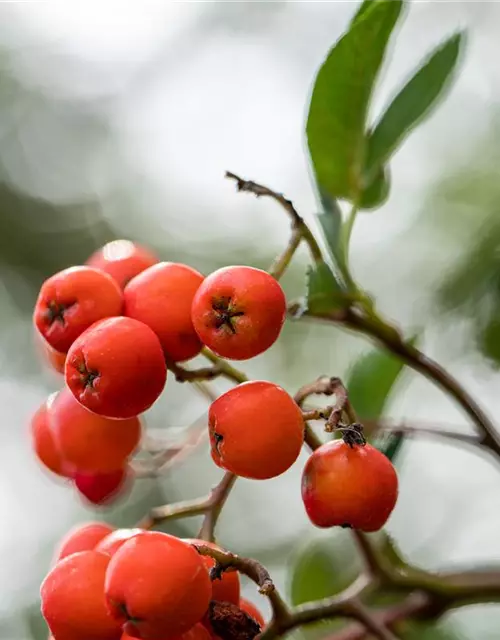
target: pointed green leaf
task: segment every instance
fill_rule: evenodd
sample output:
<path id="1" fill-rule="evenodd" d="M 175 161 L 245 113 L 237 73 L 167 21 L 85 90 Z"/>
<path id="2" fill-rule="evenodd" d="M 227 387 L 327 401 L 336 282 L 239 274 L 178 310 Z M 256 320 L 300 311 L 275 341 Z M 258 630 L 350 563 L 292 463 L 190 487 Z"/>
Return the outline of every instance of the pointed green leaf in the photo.
<path id="1" fill-rule="evenodd" d="M 322 213 L 316 214 L 332 257 L 339 264 L 341 256 L 340 243 L 340 235 L 342 224 L 342 216 L 340 208 L 336 200 L 320 189 L 320 198 L 323 209 Z"/>
<path id="2" fill-rule="evenodd" d="M 365 131 L 368 108 L 374 85 L 381 66 L 389 39 L 402 9 L 402 0 L 381 1 L 375 0 L 363 9 L 361 15 L 351 23 L 351 27 L 331 50 L 316 77 L 309 108 L 306 131 L 311 159 L 318 185 L 332 196 L 353 200 L 358 200 L 361 193 L 365 154 Z"/>
<path id="3" fill-rule="evenodd" d="M 379 207 L 384 204 L 388 197 L 390 188 L 390 176 L 389 167 L 380 168 L 374 178 L 363 190 L 360 201 L 359 208 L 362 209 L 374 209 Z"/>
<path id="4" fill-rule="evenodd" d="M 326 314 L 339 308 L 343 304 L 344 293 L 341 287 L 330 268 L 326 263 L 322 263 L 313 267 L 309 267 L 307 274 L 307 309 L 314 314 Z"/>
<path id="5" fill-rule="evenodd" d="M 463 39 L 462 33 L 454 35 L 443 43 L 432 53 L 394 99 L 375 127 L 369 139 L 366 167 L 368 175 L 379 169 L 390 157 L 414 127 L 428 115 L 440 96 L 448 85 L 457 62 Z"/>

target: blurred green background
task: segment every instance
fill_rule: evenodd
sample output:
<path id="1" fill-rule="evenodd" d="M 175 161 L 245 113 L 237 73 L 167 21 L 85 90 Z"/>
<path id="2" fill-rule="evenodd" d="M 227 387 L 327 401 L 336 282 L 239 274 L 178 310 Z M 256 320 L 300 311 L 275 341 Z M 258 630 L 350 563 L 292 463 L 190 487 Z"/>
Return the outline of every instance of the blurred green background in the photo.
<path id="1" fill-rule="evenodd" d="M 204 493 L 219 477 L 204 446 L 162 479 L 137 481 L 133 494 L 110 510 L 93 511 L 40 469 L 29 446 L 28 430 L 31 413 L 62 382 L 38 357 L 31 327 L 32 308 L 41 282 L 59 269 L 82 262 L 105 241 L 123 237 L 147 244 L 166 260 L 187 262 L 206 274 L 223 264 L 246 263 L 265 268 L 288 240 L 289 223 L 275 204 L 239 194 L 222 176 L 227 168 L 284 192 L 311 223 L 317 207 L 309 178 L 303 128 L 312 77 L 329 47 L 345 27 L 357 4 L 346 2 L 231 2 L 169 3 L 151 1 L 131 4 L 17 3 L 0 6 L 0 393 L 2 445 L 0 449 L 0 638 L 7 640 L 45 640 L 46 630 L 38 612 L 38 589 L 59 538 L 75 523 L 100 518 L 122 526 L 136 522 L 151 506 Z M 500 322 L 500 158 L 499 5 L 493 2 L 414 2 L 399 35 L 397 56 L 391 56 L 374 107 L 380 106 L 427 51 L 459 26 L 469 29 L 468 47 L 461 72 L 449 96 L 426 124 L 413 133 L 392 164 L 392 197 L 380 211 L 360 215 L 353 237 L 352 262 L 356 277 L 378 298 L 381 308 L 409 331 L 425 328 L 422 347 L 468 385 L 494 417 L 499 406 Z M 472 451 L 429 439 L 407 442 L 399 458 L 402 497 L 387 527 L 408 559 L 431 570 L 500 561 L 500 479 L 497 469 Z M 360 567 L 347 533 L 314 531 L 305 517 L 298 490 L 305 454 L 286 475 L 265 483 L 239 480 L 220 521 L 219 536 L 226 547 L 261 559 L 295 602 L 334 593 L 351 581 Z M 289 322 L 276 346 L 244 366 L 250 376 L 277 381 L 292 392 L 321 373 L 345 376 L 353 362 L 370 348 L 366 340 L 329 327 Z M 450 424 L 463 432 L 472 428 L 452 403 L 425 380 L 405 370 L 384 409 L 389 418 Z M 475 606 L 449 616 L 439 626 L 401 628 L 402 638 L 431 640 L 498 639 L 500 614 L 497 607 Z M 203 418 L 207 403 L 194 390 L 169 380 L 166 392 L 145 418 L 153 432 L 186 427 Z M 302 294 L 307 255 L 301 251 L 283 282 L 290 298 Z M 167 530 L 193 535 L 199 523 L 187 520 Z M 307 632 L 308 637 L 324 637 L 333 625 L 322 625 Z M 245 593 L 266 610 L 266 602 L 247 584 Z"/>

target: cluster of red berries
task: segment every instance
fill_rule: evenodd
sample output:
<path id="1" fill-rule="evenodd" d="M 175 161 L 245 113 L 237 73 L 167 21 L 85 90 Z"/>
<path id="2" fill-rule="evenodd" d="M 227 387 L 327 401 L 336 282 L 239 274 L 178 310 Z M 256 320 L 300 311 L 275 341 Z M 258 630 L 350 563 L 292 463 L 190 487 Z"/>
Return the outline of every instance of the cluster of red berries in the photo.
<path id="1" fill-rule="evenodd" d="M 57 396 L 49 398 L 33 417 L 32 428 L 35 450 L 42 463 L 54 473 L 73 480 L 78 490 L 92 502 L 99 504 L 115 496 L 129 474 L 127 461 L 139 445 L 141 428 L 138 416 L 152 406 L 162 392 L 166 382 L 168 362 L 182 362 L 197 356 L 204 344 L 221 356 L 237 359 L 251 358 L 269 348 L 277 339 L 285 318 L 286 300 L 279 283 L 267 273 L 250 267 L 236 266 L 221 269 L 205 278 L 187 265 L 159 261 L 151 252 L 129 241 L 119 240 L 110 243 L 90 257 L 86 265 L 70 267 L 52 276 L 42 285 L 34 310 L 34 324 L 50 363 L 65 376 L 66 386 Z M 282 472 L 298 457 L 301 441 L 300 412 L 293 406 L 294 426 L 284 426 L 285 432 L 294 431 L 294 435 L 283 449 L 283 462 L 276 467 Z M 231 460 L 238 452 L 223 454 L 223 428 L 213 436 L 219 438 L 214 451 L 231 466 Z M 268 447 L 277 439 L 268 438 Z"/>
<path id="2" fill-rule="evenodd" d="M 145 640 L 208 640 L 217 638 L 208 615 L 210 602 L 224 602 L 237 606 L 251 616 L 259 627 L 264 625 L 264 620 L 254 605 L 240 597 L 240 579 L 237 571 L 227 572 L 212 581 L 208 572 L 215 564 L 212 558 L 199 555 L 193 544 L 208 544 L 198 540 L 183 540 L 167 534 L 136 529 L 113 529 L 106 524 L 90 523 L 71 532 L 62 542 L 57 554 L 56 563 L 46 577 L 41 587 L 42 612 L 48 624 L 53 640 L 131 640 L 138 638 Z"/>

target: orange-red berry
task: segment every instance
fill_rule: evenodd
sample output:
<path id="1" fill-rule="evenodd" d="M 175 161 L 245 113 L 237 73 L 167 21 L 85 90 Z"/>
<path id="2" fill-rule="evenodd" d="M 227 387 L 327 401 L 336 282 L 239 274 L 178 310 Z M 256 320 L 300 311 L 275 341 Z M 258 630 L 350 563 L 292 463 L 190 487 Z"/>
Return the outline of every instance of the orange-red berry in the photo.
<path id="1" fill-rule="evenodd" d="M 167 357 L 173 361 L 185 361 L 195 356 L 201 351 L 202 345 L 194 329 L 191 317 L 191 308 L 193 299 L 204 277 L 191 267 L 177 263 L 163 262 L 149 268 L 131 280 L 124 291 L 124 314 L 147 324 L 158 336 Z"/>
<path id="2" fill-rule="evenodd" d="M 99 270 L 85 266 L 78 266 L 66 269 L 49 278 L 41 287 L 34 311 L 34 323 L 40 333 L 54 350 L 65 354 L 76 338 L 95 322 L 103 318 L 120 315 L 123 304 L 122 292 L 111 276 Z"/>
<path id="3" fill-rule="evenodd" d="M 101 270 L 111 275 L 122 289 L 134 277 L 149 267 L 157 263 L 158 259 L 151 251 L 133 242 L 123 239 L 119 239 L 108 243 L 94 253 L 87 261 L 88 265 Z"/>
<path id="4" fill-rule="evenodd" d="M 263 381 L 252 381 L 241 384 L 225 393 L 212 403 L 209 412 L 209 429 L 212 457 L 217 465 L 240 476 L 255 479 L 268 479 L 282 474 L 296 461 L 302 447 L 304 435 L 304 423 L 301 411 L 291 396 L 278 385 Z"/>
<path id="5" fill-rule="evenodd" d="M 240 609 L 249 615 L 263 628 L 265 625 L 265 621 L 263 616 L 256 606 L 250 601 L 241 597 L 239 604 Z"/>
<path id="6" fill-rule="evenodd" d="M 79 525 L 68 532 L 61 541 L 58 549 L 57 556 L 58 560 L 78 552 L 84 551 L 93 550 L 101 540 L 113 532 L 114 528 L 104 523 L 92 522 L 83 525 Z"/>
<path id="7" fill-rule="evenodd" d="M 81 472 L 77 471 L 74 476 L 75 485 L 80 494 L 89 502 L 95 505 L 107 505 L 119 497 L 124 491 L 126 487 L 127 473 L 127 469 L 124 468 L 105 473 L 95 473 Z"/>
<path id="8" fill-rule="evenodd" d="M 206 278 L 200 286 L 194 298 L 192 308 L 192 318 L 195 329 L 201 341 L 219 355 L 236 360 L 243 360 L 251 358 L 267 350 L 278 338 L 286 316 L 286 301 L 284 293 L 279 283 L 265 271 L 245 266 L 233 266 L 217 270 Z"/>
<path id="9" fill-rule="evenodd" d="M 164 636 L 163 640 L 211 640 L 212 637 L 205 627 L 201 624 L 197 624 L 184 634 L 173 637 L 169 634 Z M 135 637 L 128 634 L 124 632 L 120 640 L 138 640 Z"/>
<path id="10" fill-rule="evenodd" d="M 51 422 L 54 435 L 59 451 L 65 460 L 81 472 L 92 472 L 107 473 L 122 468 L 127 459 L 137 449 L 141 435 L 141 424 L 137 417 L 120 420 L 110 419 L 91 412 L 78 402 L 69 389 L 65 388 L 59 392 L 50 409 Z"/>
<path id="11" fill-rule="evenodd" d="M 312 523 L 319 527 L 345 526 L 368 532 L 375 532 L 384 526 L 395 506 L 398 494 L 398 478 L 392 462 L 382 453 L 371 445 L 350 445 L 341 440 L 336 440 L 323 445 L 313 452 L 305 465 L 302 481 L 302 497 L 306 511 Z"/>
<path id="12" fill-rule="evenodd" d="M 164 387 L 167 373 L 163 352 L 159 340 L 152 330 L 143 323 L 131 318 L 117 317 L 100 321 L 91 327 L 75 341 L 68 353 L 65 370 L 66 381 L 76 399 L 89 410 L 109 418 L 127 418 L 136 416 L 150 407 L 160 395 Z"/>
<path id="13" fill-rule="evenodd" d="M 110 556 L 114 555 L 119 548 L 127 541 L 131 538 L 139 534 L 143 533 L 144 530 L 139 528 L 132 528 L 130 529 L 117 529 L 102 539 L 96 547 L 97 550 L 107 554 Z"/>
<path id="14" fill-rule="evenodd" d="M 58 640 L 119 640 L 122 632 L 120 625 L 111 615 L 106 605 L 104 594 L 104 581 L 110 559 L 107 555 L 94 551 L 84 551 L 68 556 L 56 564 L 46 577 L 41 586 L 41 610 L 52 634 Z"/>
<path id="15" fill-rule="evenodd" d="M 124 625 L 124 630 L 130 635 L 139 637 L 145 640 L 162 640 L 167 636 L 176 636 L 187 632 L 202 619 L 208 608 L 212 590 L 211 582 L 203 560 L 194 547 L 172 536 L 157 532 L 145 532 L 133 537 L 122 545 L 112 557 L 106 576 L 105 591 L 108 604 L 115 617 Z"/>
<path id="16" fill-rule="evenodd" d="M 73 471 L 71 466 L 62 456 L 57 446 L 50 419 L 50 408 L 54 401 L 56 394 L 52 394 L 47 401 L 42 404 L 37 410 L 33 416 L 31 422 L 31 430 L 32 444 L 36 455 L 42 464 L 49 470 L 57 475 L 64 477 L 72 477 Z"/>
<path id="17" fill-rule="evenodd" d="M 223 573 L 220 579 L 216 579 L 212 581 L 212 593 L 211 600 L 223 602 L 229 602 L 235 604 L 239 604 L 240 594 L 240 579 L 237 571 Z M 215 549 L 221 549 L 218 545 L 198 539 L 183 539 L 189 544 L 198 544 L 207 545 Z M 210 556 L 202 556 L 204 562 L 208 571 L 215 565 L 215 561 Z"/>

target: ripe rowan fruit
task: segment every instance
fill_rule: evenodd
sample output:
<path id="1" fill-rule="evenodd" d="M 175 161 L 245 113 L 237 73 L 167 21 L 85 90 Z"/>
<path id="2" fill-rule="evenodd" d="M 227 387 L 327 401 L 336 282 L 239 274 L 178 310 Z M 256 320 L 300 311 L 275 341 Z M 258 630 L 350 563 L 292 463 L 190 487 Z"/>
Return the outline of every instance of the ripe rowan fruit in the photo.
<path id="1" fill-rule="evenodd" d="M 76 338 L 95 322 L 103 318 L 119 315 L 122 310 L 123 300 L 121 290 L 111 276 L 99 270 L 85 266 L 75 266 L 59 272 L 45 281 L 40 290 L 33 314 L 35 326 L 51 347 L 60 353 L 66 353 Z"/>
<path id="2" fill-rule="evenodd" d="M 75 485 L 80 494 L 88 501 L 95 505 L 103 505 L 108 504 L 116 499 L 124 491 L 127 478 L 127 469 L 122 468 L 117 470 L 105 473 L 90 473 L 77 471 L 74 476 Z"/>
<path id="3" fill-rule="evenodd" d="M 104 523 L 95 522 L 91 522 L 76 527 L 69 531 L 61 540 L 57 554 L 57 559 L 60 560 L 65 557 L 81 551 L 94 550 L 98 543 L 113 532 L 114 528 Z"/>
<path id="4" fill-rule="evenodd" d="M 52 428 L 59 451 L 63 458 L 80 472 L 88 472 L 109 473 L 123 467 L 127 459 L 138 447 L 141 436 L 141 424 L 137 417 L 120 420 L 110 419 L 91 412 L 78 402 L 69 389 L 64 388 L 57 395 L 51 406 L 50 412 Z"/>
<path id="5" fill-rule="evenodd" d="M 110 556 L 114 555 L 119 548 L 127 541 L 131 538 L 139 534 L 143 533 L 144 530 L 139 528 L 133 528 L 129 529 L 118 529 L 113 531 L 104 537 L 96 546 L 96 550 L 109 555 Z"/>
<path id="6" fill-rule="evenodd" d="M 94 551 L 82 551 L 66 557 L 55 565 L 45 578 L 41 586 L 41 610 L 51 632 L 57 640 L 119 640 L 122 632 L 119 624 L 111 615 L 106 606 L 104 595 L 104 581 L 110 559 L 107 555 Z"/>
<path id="7" fill-rule="evenodd" d="M 263 270 L 245 266 L 232 266 L 217 270 L 207 277 L 200 286 L 194 298 L 192 308 L 192 318 L 194 327 L 201 341 L 221 356 L 236 360 L 243 360 L 251 358 L 267 350 L 277 339 L 285 319 L 286 309 L 286 301 L 284 293 L 278 281 Z"/>
<path id="8" fill-rule="evenodd" d="M 208 608 L 212 590 L 211 582 L 203 560 L 194 547 L 173 536 L 158 532 L 144 532 L 133 537 L 121 546 L 111 559 L 106 576 L 105 592 L 108 605 L 116 618 L 124 625 L 123 629 L 130 635 L 139 637 L 145 640 L 161 640 L 165 637 L 180 635 L 188 631 L 201 620 Z"/>
<path id="9" fill-rule="evenodd" d="M 145 323 L 156 333 L 168 358 L 175 362 L 188 360 L 200 352 L 202 345 L 194 329 L 191 317 L 191 308 L 194 296 L 203 280 L 203 275 L 185 264 L 162 262 L 147 269 L 131 280 L 124 290 L 124 314 Z"/>
<path id="10" fill-rule="evenodd" d="M 49 417 L 50 413 L 50 408 L 57 394 L 52 394 L 37 410 L 33 416 L 31 422 L 31 431 L 32 445 L 36 455 L 42 464 L 52 472 L 63 477 L 72 477 L 73 470 L 70 464 L 64 460 L 58 449 Z"/>
<path id="11" fill-rule="evenodd" d="M 93 325 L 73 343 L 66 360 L 65 377 L 68 386 L 77 400 L 88 409 L 98 414 L 111 418 L 128 418 L 136 416 L 150 407 L 160 395 L 165 385 L 167 373 L 164 357 L 160 342 L 152 330 L 143 323 L 131 318 L 117 317 L 103 320 Z"/>
<path id="12" fill-rule="evenodd" d="M 277 385 L 266 381 L 252 381 L 241 384 L 225 393 L 213 402 L 209 411 L 209 431 L 212 457 L 217 465 L 240 476 L 255 479 L 267 479 L 281 475 L 296 461 L 302 447 L 304 435 L 304 423 L 301 411 L 291 396 L 283 389 Z"/>
<path id="13" fill-rule="evenodd" d="M 170 635 L 165 635 L 163 640 L 211 640 L 212 637 L 205 627 L 201 624 L 197 624 L 184 634 L 173 637 Z M 125 632 L 124 632 L 120 640 L 138 640 Z"/>
<path id="14" fill-rule="evenodd" d="M 264 618 L 261 613 L 258 609 L 255 604 L 248 600 L 243 598 L 241 598 L 239 602 L 239 606 L 241 610 L 242 610 L 253 618 L 262 628 L 265 626 L 265 622 Z"/>
<path id="15" fill-rule="evenodd" d="M 211 600 L 223 602 L 229 602 L 234 604 L 238 604 L 240 599 L 240 580 L 238 571 L 232 571 L 223 573 L 220 579 L 212 580 L 212 593 Z M 200 544 L 209 546 L 215 549 L 222 549 L 218 545 L 203 540 L 195 539 L 183 539 L 187 544 Z M 201 556 L 208 571 L 215 565 L 215 560 L 208 556 Z"/>
<path id="16" fill-rule="evenodd" d="M 371 445 L 348 444 L 340 439 L 323 445 L 314 451 L 306 463 L 302 479 L 302 497 L 306 511 L 312 523 L 319 527 L 347 526 L 367 532 L 375 532 L 384 526 L 395 506 L 398 494 L 398 479 L 394 466 L 386 456 Z"/>
<path id="17" fill-rule="evenodd" d="M 123 239 L 118 239 L 108 243 L 91 255 L 87 262 L 88 265 L 101 270 L 109 274 L 116 282 L 123 289 L 128 282 L 134 277 L 149 267 L 157 263 L 158 259 L 151 251 L 131 241 Z"/>

